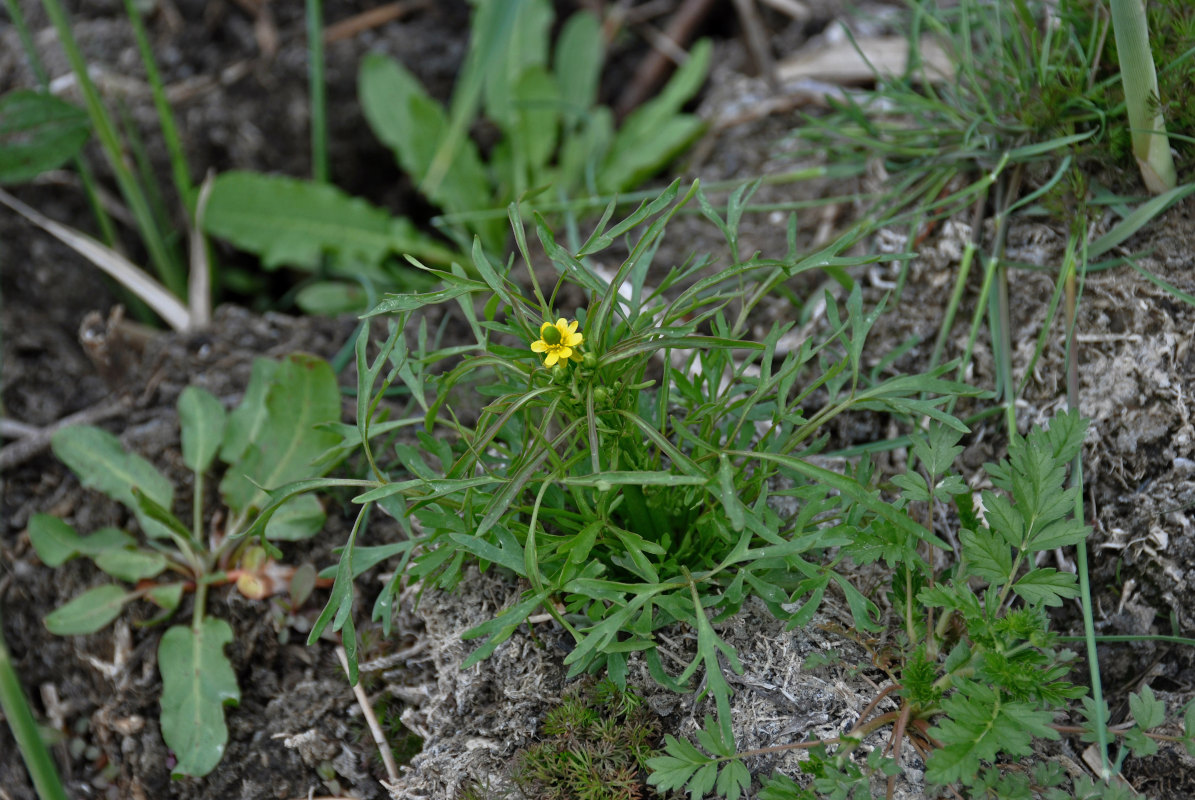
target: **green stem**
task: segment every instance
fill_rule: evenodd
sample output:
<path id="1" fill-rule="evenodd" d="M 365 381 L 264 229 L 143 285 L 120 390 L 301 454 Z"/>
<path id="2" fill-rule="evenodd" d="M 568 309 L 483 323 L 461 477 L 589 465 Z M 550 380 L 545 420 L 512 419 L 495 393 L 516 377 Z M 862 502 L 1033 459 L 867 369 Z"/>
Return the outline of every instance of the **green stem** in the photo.
<path id="1" fill-rule="evenodd" d="M 1076 565 L 1080 587 L 1080 597 L 1087 657 L 1089 664 L 1093 703 L 1093 723 L 1096 730 L 1102 778 L 1107 781 L 1112 775 L 1108 760 L 1108 740 L 1097 646 L 1095 637 L 1090 580 L 1087 559 L 1087 546 L 1084 540 L 1076 545 Z M 1077 301 L 1076 264 L 1072 259 L 1067 266 L 1066 294 L 1067 342 L 1067 392 L 1068 408 L 1074 410 L 1079 409 L 1078 357 L 1074 339 Z M 1081 452 L 1075 456 L 1071 477 L 1071 485 L 1077 489 L 1075 496 L 1075 518 L 1084 520 L 1082 457 Z"/>
<path id="2" fill-rule="evenodd" d="M 308 45 L 308 62 L 311 128 L 312 172 L 314 181 L 322 183 L 327 182 L 329 178 L 326 103 L 326 92 L 324 66 L 322 0 L 306 0 L 306 21 Z"/>
<path id="3" fill-rule="evenodd" d="M 197 635 L 201 634 L 206 602 L 206 597 L 208 592 L 207 571 L 196 575 L 195 582 L 195 592 L 193 608 L 192 627 L 193 632 Z"/>
<path id="4" fill-rule="evenodd" d="M 1177 178 L 1161 109 L 1154 105 L 1154 100 L 1158 95 L 1156 69 L 1150 48 L 1148 28 L 1144 0 L 1111 0 L 1111 14 L 1120 67 L 1133 151 L 1147 188 L 1155 195 L 1175 188 Z"/>
<path id="5" fill-rule="evenodd" d="M 67 796 L 62 785 L 56 766 L 43 741 L 4 642 L 0 624 L 0 707 L 16 742 L 38 796 L 43 800 L 66 800 Z"/>
<path id="6" fill-rule="evenodd" d="M 172 110 L 167 99 L 162 79 L 156 63 L 143 20 L 133 0 L 124 0 L 126 14 L 132 26 L 138 50 L 146 72 L 165 145 L 170 157 L 173 178 L 176 190 L 186 209 L 189 217 L 193 219 L 195 207 L 195 197 L 188 164 L 183 148 Z"/>
<path id="7" fill-rule="evenodd" d="M 203 516 L 204 477 L 201 472 L 196 472 L 193 487 L 192 528 L 192 538 L 196 547 L 203 548 L 202 522 Z"/>

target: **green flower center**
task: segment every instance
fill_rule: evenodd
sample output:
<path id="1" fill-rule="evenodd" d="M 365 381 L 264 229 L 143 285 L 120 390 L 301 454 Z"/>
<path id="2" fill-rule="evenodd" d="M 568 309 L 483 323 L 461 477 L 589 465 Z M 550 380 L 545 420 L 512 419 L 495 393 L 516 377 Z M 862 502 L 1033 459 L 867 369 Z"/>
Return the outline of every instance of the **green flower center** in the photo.
<path id="1" fill-rule="evenodd" d="M 558 345 L 561 341 L 561 334 L 557 327 L 552 326 L 547 328 L 542 332 L 541 337 L 544 342 L 550 346 Z"/>

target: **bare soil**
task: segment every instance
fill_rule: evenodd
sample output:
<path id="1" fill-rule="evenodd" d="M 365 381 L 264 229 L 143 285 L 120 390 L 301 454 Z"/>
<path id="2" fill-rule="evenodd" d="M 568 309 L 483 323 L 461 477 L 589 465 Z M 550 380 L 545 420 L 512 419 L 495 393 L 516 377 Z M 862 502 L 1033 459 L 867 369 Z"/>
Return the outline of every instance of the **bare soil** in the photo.
<path id="1" fill-rule="evenodd" d="M 425 741 L 398 785 L 390 788 L 329 641 L 301 645 L 326 595 L 319 592 L 297 613 L 217 591 L 211 612 L 234 625 L 231 657 L 244 693 L 241 705 L 227 712 L 231 741 L 221 766 L 202 780 L 169 781 L 170 758 L 158 731 L 156 647 L 162 629 L 137 625 L 147 614 L 136 609 L 95 636 L 54 638 L 40 620 L 101 577 L 83 560 L 52 571 L 38 561 L 24 530 L 32 513 L 54 512 L 84 531 L 128 522 L 120 507 L 80 485 L 46 448 L 6 437 L 0 540 L 0 599 L 4 635 L 39 719 L 58 733 L 54 754 L 74 797 L 279 798 L 331 795 L 454 798 L 470 785 L 495 795 L 510 788 L 507 768 L 565 689 L 563 659 L 572 643 L 551 622 L 520 630 L 487 661 L 463 672 L 458 666 L 472 648 L 459 635 L 514 601 L 523 587 L 491 574 L 467 580 L 457 593 L 406 597 L 391 641 L 367 627 L 366 682 L 375 700 Z M 1124 265 L 1087 277 L 1078 324 L 1082 413 L 1093 421 L 1083 459 L 1097 632 L 1110 634 L 1193 633 L 1191 575 L 1195 547 L 1195 308 Z M 232 406 L 243 392 L 252 358 L 304 351 L 331 358 L 351 336 L 354 321 L 253 313 L 227 305 L 203 334 L 115 338 L 115 358 L 95 360 L 77 342 L 87 312 L 106 314 L 118 298 L 93 268 L 7 212 L 0 215 L 4 418 L 43 429 L 82 411 L 185 486 L 174 407 L 181 388 L 197 382 Z M 271 19 L 256 22 L 244 4 L 174 0 L 149 21 L 166 82 L 180 90 L 176 106 L 194 169 L 248 168 L 308 173 L 302 4 L 266 4 Z M 840 733 L 863 711 L 883 676 L 832 601 L 811 627 L 785 634 L 764 608 L 751 606 L 720 630 L 737 648 L 747 670 L 736 681 L 736 733 L 741 747 L 763 747 Z M 465 3 L 437 3 L 328 48 L 333 174 L 338 184 L 402 214 L 428 214 L 364 124 L 354 99 L 357 60 L 370 48 L 395 54 L 443 98 L 464 50 Z M 913 337 L 918 341 L 890 369 L 924 369 L 949 297 L 968 221 L 952 219 L 924 240 L 900 300 L 876 325 L 869 353 L 874 360 Z M 708 182 L 784 172 L 816 161 L 784 138 L 801 117 L 791 109 L 724 126 L 699 145 L 690 172 Z M 1101 646 L 1104 688 L 1116 722 L 1127 715 L 1127 693 L 1149 683 L 1173 712 L 1195 698 L 1195 656 L 1176 644 Z M 75 7 L 80 43 L 139 125 L 152 132 L 152 114 L 119 2 Z M 1187 198 L 1122 246 L 1140 266 L 1188 295 L 1195 294 L 1195 200 Z M 1025 376 L 1054 289 L 1054 271 L 1018 271 L 1012 287 L 1016 378 Z M 1063 331 L 1056 321 L 1017 410 L 1021 426 L 1047 421 L 1064 404 Z M 1164 747 L 1157 757 L 1126 761 L 1125 777 L 1137 791 L 1162 800 L 1195 796 L 1195 764 L 1180 748 Z M 722 42 L 703 114 L 730 119 L 730 102 L 769 95 L 736 41 Z M 688 697 L 663 693 L 636 664 L 631 677 L 670 734 L 690 734 L 710 709 Z M 1065 243 L 1063 223 L 1018 223 L 1009 234 L 1009 255 L 1019 260 L 1056 269 Z M 87 227 L 86 211 L 76 188 L 45 183 L 20 189 L 20 196 L 50 217 Z M 694 250 L 723 252 L 712 227 L 682 216 L 672 228 L 660 263 L 680 263 Z M 764 211 L 744 218 L 741 249 L 781 256 L 786 248 L 783 216 Z M 999 422 L 977 423 L 962 459 L 976 489 L 982 488 L 981 465 L 1004 454 Z M 352 522 L 330 502 L 328 530 L 314 543 L 288 551 L 288 559 L 326 567 Z M 0 797 L 35 798 L 6 725 L 0 726 Z M 765 203 L 851 193 L 859 184 L 816 181 L 762 187 L 755 201 Z M 33 84 L 11 26 L 0 27 L 0 91 Z M 766 17 L 781 50 L 797 48 L 836 12 L 831 4 L 814 3 L 815 19 L 800 25 Z M 800 215 L 800 244 L 812 248 L 855 211 L 833 206 Z M 853 418 L 836 430 L 837 444 L 847 445 L 901 433 L 877 416 Z M 69 74 L 36 3 L 23 2 L 54 77 Z M 856 273 L 872 304 L 889 294 L 896 274 L 876 268 Z M 946 356 L 960 356 L 979 286 L 971 281 Z M 1066 740 L 1041 754 L 1083 774 L 1083 743 Z M 982 336 L 970 382 L 987 388 L 994 384 L 992 349 Z M 898 797 L 927 797 L 915 756 L 906 757 Z M 797 755 L 756 759 L 753 771 L 796 773 Z M 795 312 L 791 303 L 778 297 L 759 320 L 760 331 Z M 676 659 L 691 658 L 691 635 L 681 629 L 666 634 Z M 327 20 L 344 19 L 371 3 L 326 2 Z M 358 619 L 367 617 L 377 576 L 366 576 Z M 790 287 L 799 298 L 831 287 L 809 278 Z M 1078 633 L 1077 613 L 1069 608 L 1056 621 L 1063 633 Z M 816 669 L 801 669 L 811 654 L 832 656 Z M 164 164 L 156 139 L 146 134 L 155 163 Z M 371 532 L 378 542 L 397 534 L 381 525 Z"/>

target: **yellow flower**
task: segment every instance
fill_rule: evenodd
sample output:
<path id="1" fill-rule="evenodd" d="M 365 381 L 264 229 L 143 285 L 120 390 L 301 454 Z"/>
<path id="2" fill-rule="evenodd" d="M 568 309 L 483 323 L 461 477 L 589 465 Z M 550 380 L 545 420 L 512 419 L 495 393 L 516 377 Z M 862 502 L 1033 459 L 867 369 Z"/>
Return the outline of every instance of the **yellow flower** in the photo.
<path id="1" fill-rule="evenodd" d="M 577 331 L 578 324 L 576 320 L 569 322 L 564 318 L 559 318 L 555 324 L 548 322 L 543 323 L 540 329 L 540 339 L 533 342 L 530 347 L 533 352 L 545 354 L 545 366 L 551 367 L 557 363 L 570 359 L 579 361 L 580 355 L 573 350 L 583 343 L 583 335 Z"/>

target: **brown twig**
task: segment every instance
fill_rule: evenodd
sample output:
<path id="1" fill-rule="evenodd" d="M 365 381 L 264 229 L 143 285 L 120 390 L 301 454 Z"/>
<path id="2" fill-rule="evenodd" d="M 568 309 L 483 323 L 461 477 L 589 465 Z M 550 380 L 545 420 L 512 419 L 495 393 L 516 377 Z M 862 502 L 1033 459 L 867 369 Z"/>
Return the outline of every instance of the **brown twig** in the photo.
<path id="1" fill-rule="evenodd" d="M 413 11 L 425 8 L 429 5 L 428 0 L 399 0 L 401 1 L 387 3 L 357 14 L 325 28 L 323 36 L 325 42 L 329 43 L 351 38 L 362 32 L 402 18 Z"/>
<path id="2" fill-rule="evenodd" d="M 673 59 L 658 47 L 653 47 L 652 51 L 641 61 L 632 80 L 620 96 L 615 106 L 617 115 L 622 117 L 644 102 L 669 73 L 673 65 Z M 686 0 L 672 17 L 662 35 L 678 47 L 683 47 L 693 35 L 697 27 L 713 8 L 715 0 Z"/>
<path id="3" fill-rule="evenodd" d="M 0 473 L 21 464 L 35 456 L 50 445 L 51 437 L 60 429 L 74 425 L 90 424 L 119 415 L 127 411 L 128 404 L 124 399 L 106 401 L 70 415 L 48 426 L 37 428 L 9 419 L 0 419 L 0 433 L 6 436 L 20 436 L 16 441 L 0 449 Z"/>

